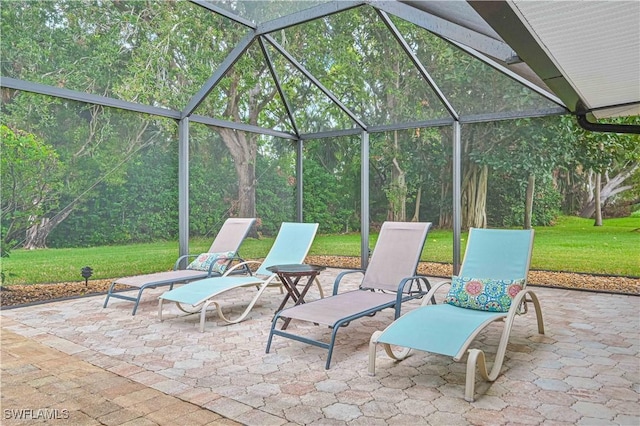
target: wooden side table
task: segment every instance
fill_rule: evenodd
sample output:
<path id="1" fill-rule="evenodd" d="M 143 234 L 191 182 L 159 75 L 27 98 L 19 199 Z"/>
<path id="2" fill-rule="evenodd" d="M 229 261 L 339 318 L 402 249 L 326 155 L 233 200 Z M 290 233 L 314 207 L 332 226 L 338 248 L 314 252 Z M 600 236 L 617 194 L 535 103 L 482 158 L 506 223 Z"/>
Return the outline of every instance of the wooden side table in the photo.
<path id="1" fill-rule="evenodd" d="M 286 295 L 278 308 L 277 307 L 276 313 L 282 310 L 290 298 L 294 301 L 294 306 L 305 303 L 304 298 L 316 278 L 320 272 L 326 269 L 326 267 L 306 264 L 290 264 L 286 265 L 275 265 L 265 268 L 276 274 L 287 291 Z M 303 277 L 307 277 L 307 281 L 300 292 L 297 287 L 300 281 Z M 288 317 L 283 324 L 282 329 L 286 328 L 291 320 Z M 323 297 L 322 290 L 320 290 Z"/>

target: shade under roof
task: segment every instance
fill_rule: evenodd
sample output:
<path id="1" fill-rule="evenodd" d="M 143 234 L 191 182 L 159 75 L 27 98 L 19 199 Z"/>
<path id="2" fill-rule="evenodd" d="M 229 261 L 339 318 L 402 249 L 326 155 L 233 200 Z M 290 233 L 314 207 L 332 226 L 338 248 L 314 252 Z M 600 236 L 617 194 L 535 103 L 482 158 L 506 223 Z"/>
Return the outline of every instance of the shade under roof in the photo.
<path id="1" fill-rule="evenodd" d="M 532 1 L 516 0 L 512 1 L 481 2 L 477 1 L 469 2 L 476 10 L 538 75 L 572 112 L 583 113 L 591 112 L 597 118 L 640 115 L 640 1 Z"/>

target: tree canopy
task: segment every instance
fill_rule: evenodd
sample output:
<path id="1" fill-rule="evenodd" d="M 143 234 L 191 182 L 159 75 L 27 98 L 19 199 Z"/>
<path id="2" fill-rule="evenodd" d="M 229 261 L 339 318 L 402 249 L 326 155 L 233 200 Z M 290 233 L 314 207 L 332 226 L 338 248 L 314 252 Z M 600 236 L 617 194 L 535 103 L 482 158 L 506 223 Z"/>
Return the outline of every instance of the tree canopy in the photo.
<path id="1" fill-rule="evenodd" d="M 310 133 L 354 129 L 354 118 L 377 129 L 371 136 L 371 217 L 373 224 L 388 220 L 428 220 L 444 227 L 451 226 L 451 129 L 444 125 L 425 126 L 447 117 L 447 109 L 434 90 L 444 93 L 458 113 L 467 117 L 543 109 L 552 103 L 425 29 L 365 5 L 274 32 L 249 44 L 194 111 L 198 115 L 286 132 Z M 3 157 L 2 178 L 3 244 L 31 247 L 90 245 L 177 238 L 178 129 L 175 120 L 87 103 L 2 88 Z M 248 28 L 189 2 L 89 1 L 54 0 L 46 2 L 16 1 L 2 3 L 2 76 L 177 110 L 188 104 L 246 37 Z M 463 226 L 521 226 L 550 224 L 559 212 L 576 213 L 587 205 L 593 186 L 590 171 L 601 175 L 629 193 L 638 174 L 637 136 L 585 134 L 566 118 L 520 118 L 493 123 L 469 122 L 463 125 Z M 211 124 L 191 123 L 189 140 L 190 230 L 192 237 L 213 234 L 228 215 L 261 217 L 261 232 L 274 233 L 280 222 L 295 218 L 296 148 L 291 140 Z M 348 232 L 360 230 L 360 145 L 356 132 L 304 139 L 304 220 L 320 222 L 320 232 Z M 276 14 L 284 3 L 271 2 L 274 10 L 237 11 Z M 251 8 L 251 2 L 230 2 L 224 7 Z M 612 189 L 611 200 L 625 195 Z M 435 89 L 424 73 L 438 83 Z M 387 131 L 385 125 L 400 125 Z"/>

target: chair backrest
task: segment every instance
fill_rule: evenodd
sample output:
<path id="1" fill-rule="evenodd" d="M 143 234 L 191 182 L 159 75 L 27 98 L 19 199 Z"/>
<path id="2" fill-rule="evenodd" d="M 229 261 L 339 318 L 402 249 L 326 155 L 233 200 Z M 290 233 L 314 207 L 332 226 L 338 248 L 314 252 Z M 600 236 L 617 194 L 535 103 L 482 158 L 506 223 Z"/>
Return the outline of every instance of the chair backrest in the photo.
<path id="1" fill-rule="evenodd" d="M 393 291 L 397 291 L 399 283 L 405 278 L 415 275 L 417 267 L 431 223 L 425 222 L 384 222 L 382 226 L 369 263 L 366 270 L 361 284 L 361 288 L 368 288 Z"/>
<path id="2" fill-rule="evenodd" d="M 512 230 L 490 229 L 470 228 L 466 251 L 459 275 L 463 277 L 498 279 L 502 280 L 526 278 L 530 265 L 534 234 L 534 230 Z"/>
<path id="3" fill-rule="evenodd" d="M 266 269 L 268 266 L 291 264 L 299 264 L 303 263 L 312 244 L 318 228 L 318 223 L 301 223 L 283 222 L 271 248 L 261 265 L 256 272 L 257 275 L 263 275 L 268 276 L 274 274 Z"/>
<path id="4" fill-rule="evenodd" d="M 237 252 L 243 241 L 256 220 L 255 218 L 228 218 L 224 223 L 214 240 L 208 251 L 210 253 L 216 253 L 232 251 Z"/>

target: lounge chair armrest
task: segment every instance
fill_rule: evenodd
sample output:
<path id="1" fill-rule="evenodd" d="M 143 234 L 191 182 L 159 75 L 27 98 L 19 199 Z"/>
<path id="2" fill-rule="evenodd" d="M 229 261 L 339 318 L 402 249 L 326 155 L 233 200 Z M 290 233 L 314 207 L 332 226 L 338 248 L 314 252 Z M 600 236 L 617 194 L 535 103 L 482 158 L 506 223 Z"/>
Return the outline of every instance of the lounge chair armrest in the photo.
<path id="1" fill-rule="evenodd" d="M 191 258 L 195 258 L 200 255 L 198 254 L 186 254 L 188 255 L 183 255 L 179 257 L 176 261 L 174 265 L 173 270 L 178 270 L 180 266 L 180 264 L 183 260 Z"/>
<path id="2" fill-rule="evenodd" d="M 396 293 L 395 316 L 395 320 L 401 315 L 401 309 L 403 300 L 407 295 L 412 298 L 416 298 L 421 297 L 431 289 L 431 286 L 426 276 L 418 275 L 420 276 L 405 277 L 399 284 Z M 417 281 L 419 290 L 417 291 L 413 290 L 414 285 Z M 426 290 L 423 290 L 420 282 L 424 282 Z M 433 299 L 433 303 L 435 303 L 435 299 Z"/>
<path id="3" fill-rule="evenodd" d="M 344 271 L 338 274 L 335 279 L 333 289 L 333 293 L 331 294 L 335 295 L 338 294 L 338 289 L 341 281 L 344 276 L 348 274 L 359 273 L 363 274 L 364 276 L 365 271 L 361 269 L 356 269 L 358 270 L 350 270 Z"/>
<path id="4" fill-rule="evenodd" d="M 243 258 L 239 256 L 234 256 L 233 258 L 229 258 L 230 261 L 227 267 L 229 269 L 233 269 L 234 274 L 244 274 L 253 275 L 248 265 L 249 262 Z"/>
<path id="5" fill-rule="evenodd" d="M 243 261 L 234 265 L 230 268 L 226 270 L 223 276 L 226 276 L 239 269 L 247 266 L 251 264 L 260 264 L 263 262 L 257 261 L 253 261 L 249 260 L 251 261 Z M 249 274 L 252 275 L 249 268 L 247 267 L 246 270 L 249 271 Z"/>
<path id="6" fill-rule="evenodd" d="M 432 286 L 428 293 L 424 296 L 422 301 L 421 306 L 426 306 L 430 301 L 435 300 L 435 294 L 442 286 L 447 285 L 451 285 L 451 280 L 445 280 L 436 283 L 432 285 Z"/>
<path id="7" fill-rule="evenodd" d="M 420 283 L 422 281 L 427 289 L 423 291 L 419 291 L 420 293 L 425 294 L 431 289 L 431 285 L 427 277 L 423 275 L 415 275 L 417 276 L 408 277 L 404 278 L 398 285 L 397 293 L 402 294 L 411 294 L 416 292 L 413 289 L 415 283 L 417 282 L 420 289 L 422 287 Z"/>
<path id="8" fill-rule="evenodd" d="M 218 259 L 219 260 L 226 259 L 227 263 L 227 268 L 229 268 L 234 260 L 238 260 L 240 262 L 244 262 L 244 260 L 237 256 L 233 256 L 229 257 L 225 256 L 221 256 L 216 259 L 216 262 L 211 262 L 208 269 L 208 277 L 215 276 L 220 276 L 222 275 L 217 272 L 214 273 L 215 275 L 212 274 L 212 271 L 216 264 Z"/>

